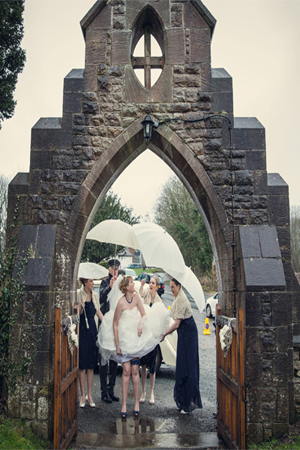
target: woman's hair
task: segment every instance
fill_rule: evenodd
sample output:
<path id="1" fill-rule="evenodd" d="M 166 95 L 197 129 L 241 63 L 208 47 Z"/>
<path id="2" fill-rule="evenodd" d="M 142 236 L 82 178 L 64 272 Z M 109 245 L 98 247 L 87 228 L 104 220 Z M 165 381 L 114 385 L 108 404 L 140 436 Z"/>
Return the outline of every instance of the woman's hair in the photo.
<path id="1" fill-rule="evenodd" d="M 121 279 L 120 285 L 119 287 L 122 293 L 125 294 L 126 292 L 126 288 L 131 280 L 133 280 L 133 277 L 129 276 L 125 277 L 123 277 L 122 281 Z"/>
<path id="2" fill-rule="evenodd" d="M 171 281 L 175 283 L 177 285 L 175 286 L 180 286 L 181 288 L 181 283 L 179 282 L 174 278 L 173 277 Z"/>
<path id="3" fill-rule="evenodd" d="M 151 275 L 150 279 L 151 281 L 151 278 L 155 279 L 156 285 L 159 286 L 160 284 L 160 283 L 159 279 L 157 275 Z"/>
<path id="4" fill-rule="evenodd" d="M 85 285 L 85 284 L 88 280 L 89 279 L 83 278 L 79 278 L 79 280 L 84 287 Z"/>

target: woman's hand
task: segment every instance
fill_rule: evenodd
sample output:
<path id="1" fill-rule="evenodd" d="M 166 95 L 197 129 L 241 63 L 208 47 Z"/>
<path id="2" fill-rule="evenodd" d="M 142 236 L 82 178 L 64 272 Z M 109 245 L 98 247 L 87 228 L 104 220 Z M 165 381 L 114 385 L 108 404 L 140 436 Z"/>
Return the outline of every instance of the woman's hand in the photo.
<path id="1" fill-rule="evenodd" d="M 97 315 L 100 321 L 102 322 L 104 316 L 103 315 L 100 309 L 97 311 Z"/>
<path id="2" fill-rule="evenodd" d="M 120 356 L 122 356 L 122 353 L 120 348 L 119 347 L 118 345 L 116 348 L 116 353 Z"/>
<path id="3" fill-rule="evenodd" d="M 146 282 L 145 278 L 141 280 L 141 286 L 144 286 Z"/>
<path id="4" fill-rule="evenodd" d="M 160 342 L 164 341 L 165 337 L 165 335 L 162 335 L 161 340 Z"/>
<path id="5" fill-rule="evenodd" d="M 139 324 L 138 329 L 138 336 L 140 337 L 142 334 L 142 324 Z"/>

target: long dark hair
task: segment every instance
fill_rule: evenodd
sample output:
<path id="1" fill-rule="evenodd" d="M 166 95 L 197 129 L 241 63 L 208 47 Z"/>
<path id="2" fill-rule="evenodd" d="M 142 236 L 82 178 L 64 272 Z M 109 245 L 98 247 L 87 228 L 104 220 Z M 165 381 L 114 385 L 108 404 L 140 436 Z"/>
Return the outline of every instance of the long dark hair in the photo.
<path id="1" fill-rule="evenodd" d="M 88 280 L 89 279 L 83 278 L 79 278 L 79 280 L 84 287 L 85 285 Z"/>
<path id="2" fill-rule="evenodd" d="M 181 283 L 179 282 L 174 278 L 173 277 L 171 281 L 175 283 L 177 285 L 175 286 L 180 286 L 181 288 Z"/>

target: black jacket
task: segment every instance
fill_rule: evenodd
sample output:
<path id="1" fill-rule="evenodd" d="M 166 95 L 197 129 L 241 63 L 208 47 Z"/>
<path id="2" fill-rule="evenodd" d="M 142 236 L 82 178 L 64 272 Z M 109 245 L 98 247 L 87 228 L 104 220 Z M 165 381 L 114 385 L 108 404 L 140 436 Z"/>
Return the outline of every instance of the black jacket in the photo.
<path id="1" fill-rule="evenodd" d="M 112 276 L 110 273 L 109 276 L 102 281 L 100 285 L 100 309 L 103 315 L 104 315 L 109 311 L 110 307 L 109 302 L 107 298 L 110 291 L 111 291 L 110 282 Z"/>

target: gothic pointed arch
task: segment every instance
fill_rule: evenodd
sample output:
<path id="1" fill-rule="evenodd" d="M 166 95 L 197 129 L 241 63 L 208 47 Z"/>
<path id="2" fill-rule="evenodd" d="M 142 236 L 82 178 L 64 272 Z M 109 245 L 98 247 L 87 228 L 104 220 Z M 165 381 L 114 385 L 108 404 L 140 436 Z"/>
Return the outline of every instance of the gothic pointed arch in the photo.
<path id="1" fill-rule="evenodd" d="M 116 139 L 96 163 L 80 187 L 72 208 L 67 226 L 63 228 L 56 246 L 61 249 L 62 258 L 66 255 L 73 255 L 72 269 L 73 273 L 73 285 L 75 289 L 78 266 L 84 242 L 92 220 L 98 208 L 106 193 L 123 170 L 137 157 L 148 148 L 158 155 L 165 163 L 171 167 L 187 188 L 204 220 L 208 230 L 213 248 L 218 274 L 220 296 L 223 290 L 227 291 L 229 276 L 226 267 L 231 254 L 227 254 L 226 242 L 231 239 L 231 228 L 228 223 L 224 209 L 209 177 L 202 165 L 188 146 L 180 139 L 176 133 L 166 126 L 159 127 L 154 133 L 150 143 L 145 142 L 143 134 L 142 118 L 138 118 L 127 128 L 125 132 Z M 70 234 L 75 234 L 78 245 L 74 250 L 74 242 L 67 239 Z"/>

